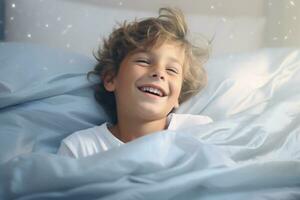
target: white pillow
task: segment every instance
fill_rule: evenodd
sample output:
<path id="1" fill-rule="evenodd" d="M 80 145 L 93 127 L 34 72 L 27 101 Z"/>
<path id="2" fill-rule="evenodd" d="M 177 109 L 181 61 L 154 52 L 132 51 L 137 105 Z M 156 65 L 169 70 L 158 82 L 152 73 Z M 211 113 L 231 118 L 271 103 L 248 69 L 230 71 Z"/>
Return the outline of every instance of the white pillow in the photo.
<path id="1" fill-rule="evenodd" d="M 246 53 L 220 57 L 211 59 L 206 66 L 208 77 L 208 84 L 206 88 L 188 101 L 182 104 L 176 112 L 180 113 L 201 114 L 210 116 L 215 120 L 223 119 L 238 114 L 258 114 L 262 112 L 268 104 L 281 103 L 285 97 L 292 97 L 293 95 L 300 94 L 300 79 L 295 78 L 300 76 L 295 74 L 300 72 L 295 70 L 300 68 L 298 63 L 300 62 L 300 49 L 293 49 L 284 48 L 280 49 L 264 49 L 250 53 Z"/>

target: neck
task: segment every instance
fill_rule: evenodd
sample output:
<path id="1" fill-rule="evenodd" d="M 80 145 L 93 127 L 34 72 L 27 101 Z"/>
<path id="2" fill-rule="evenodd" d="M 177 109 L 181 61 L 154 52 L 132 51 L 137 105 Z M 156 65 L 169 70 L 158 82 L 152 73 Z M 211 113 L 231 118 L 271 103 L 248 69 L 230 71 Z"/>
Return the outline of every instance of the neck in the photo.
<path id="1" fill-rule="evenodd" d="M 125 143 L 133 140 L 142 136 L 143 136 L 159 131 L 166 129 L 167 119 L 166 117 L 161 119 L 153 121 L 138 120 L 134 119 L 122 118 L 118 118 L 120 119 L 117 124 L 110 129 L 111 132 L 119 139 Z"/>

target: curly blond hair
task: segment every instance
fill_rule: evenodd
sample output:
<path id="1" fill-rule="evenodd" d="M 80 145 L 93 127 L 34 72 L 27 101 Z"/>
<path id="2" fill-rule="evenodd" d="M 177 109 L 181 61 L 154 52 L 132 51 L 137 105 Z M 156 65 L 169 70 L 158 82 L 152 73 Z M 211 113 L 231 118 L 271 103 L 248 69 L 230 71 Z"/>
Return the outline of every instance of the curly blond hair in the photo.
<path id="1" fill-rule="evenodd" d="M 113 30 L 108 39 L 103 39 L 103 47 L 98 50 L 96 55 L 94 55 L 98 62 L 93 71 L 89 72 L 88 75 L 95 74 L 102 79 L 108 73 L 117 74 L 121 63 L 128 53 L 137 49 L 148 49 L 162 44 L 168 41 L 175 42 L 181 45 L 184 50 L 185 54 L 183 81 L 179 101 L 181 103 L 187 100 L 202 89 L 206 85 L 207 77 L 203 65 L 208 59 L 209 52 L 207 47 L 197 47 L 187 40 L 188 28 L 183 14 L 179 9 L 173 8 L 159 8 L 159 16 L 155 18 L 153 17 L 134 21 L 130 23 L 125 22 L 119 26 L 119 28 Z M 115 97 L 113 92 L 108 92 L 104 87 L 103 82 L 100 82 L 95 92 L 95 98 L 104 108 L 113 121 L 117 122 L 116 106 Z"/>

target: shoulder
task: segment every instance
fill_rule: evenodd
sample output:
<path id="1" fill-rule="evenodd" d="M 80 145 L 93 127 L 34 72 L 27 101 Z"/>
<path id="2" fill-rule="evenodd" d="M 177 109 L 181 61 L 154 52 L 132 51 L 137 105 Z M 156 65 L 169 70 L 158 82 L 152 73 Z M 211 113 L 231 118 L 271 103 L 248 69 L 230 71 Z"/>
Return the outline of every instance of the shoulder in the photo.
<path id="1" fill-rule="evenodd" d="M 104 128 L 106 123 L 103 123 L 103 124 L 89 128 L 77 131 L 65 138 L 66 139 L 84 138 L 89 138 L 96 134 L 99 130 L 99 129 L 103 129 L 103 126 Z"/>
<path id="2" fill-rule="evenodd" d="M 62 140 L 61 145 L 58 151 L 58 154 L 62 154 L 73 157 L 77 158 L 87 156 L 86 154 L 93 151 L 92 147 L 98 146 L 97 145 L 97 138 L 99 134 L 105 128 L 106 124 L 105 122 L 104 124 L 75 132 L 70 135 Z"/>
<path id="3" fill-rule="evenodd" d="M 95 135 L 104 124 L 100 125 L 102 126 L 96 126 L 86 129 L 78 131 L 75 132 L 70 135 L 64 139 L 63 138 L 63 142 L 67 143 L 71 143 L 76 144 L 83 140 L 91 140 L 97 135 Z"/>
<path id="4" fill-rule="evenodd" d="M 198 125 L 202 125 L 207 124 L 213 122 L 213 121 L 209 116 L 201 115 L 183 114 L 179 114 L 171 113 L 169 117 L 170 117 L 170 121 L 169 124 L 168 129 L 173 130 L 175 130 L 181 128 L 193 126 Z"/>

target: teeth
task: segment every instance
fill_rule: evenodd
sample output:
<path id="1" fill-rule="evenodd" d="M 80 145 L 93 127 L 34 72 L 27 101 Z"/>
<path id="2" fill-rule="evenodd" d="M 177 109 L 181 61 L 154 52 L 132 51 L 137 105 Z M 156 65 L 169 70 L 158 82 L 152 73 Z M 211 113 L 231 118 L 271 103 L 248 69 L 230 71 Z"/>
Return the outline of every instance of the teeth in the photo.
<path id="1" fill-rule="evenodd" d="M 155 94 L 159 96 L 163 96 L 162 90 L 161 92 L 159 89 L 158 89 L 150 87 L 142 87 L 141 90 L 145 92 L 149 92 Z"/>

